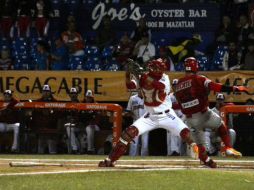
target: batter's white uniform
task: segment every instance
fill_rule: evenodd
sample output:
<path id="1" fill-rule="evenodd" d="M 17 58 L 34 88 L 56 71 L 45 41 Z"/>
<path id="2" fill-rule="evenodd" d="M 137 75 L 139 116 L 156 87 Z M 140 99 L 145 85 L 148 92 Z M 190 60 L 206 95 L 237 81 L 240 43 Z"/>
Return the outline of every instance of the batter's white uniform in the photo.
<path id="1" fill-rule="evenodd" d="M 126 110 L 132 112 L 133 118 L 134 122 L 135 121 L 145 114 L 144 103 L 144 99 L 142 98 L 137 94 L 136 95 L 132 95 L 129 100 L 128 103 Z M 149 133 L 147 132 L 142 135 L 141 136 L 141 156 L 145 156 L 149 155 L 148 143 L 149 139 Z M 134 142 L 130 144 L 129 155 L 132 156 L 138 156 L 139 154 L 139 136 L 138 136 L 134 138 Z"/>
<path id="2" fill-rule="evenodd" d="M 184 123 L 176 114 L 172 108 L 172 103 L 169 95 L 170 91 L 170 81 L 168 75 L 164 74 L 163 74 L 159 81 L 160 82 L 164 84 L 165 86 L 164 92 L 166 93 L 166 98 L 163 100 L 159 99 L 159 97 L 158 90 L 154 88 L 155 89 L 148 90 L 144 89 L 141 85 L 141 90 L 142 90 L 145 101 L 145 108 L 146 112 L 143 116 L 133 123 L 133 124 L 138 130 L 140 135 L 144 134 L 146 132 L 159 128 L 163 128 L 175 135 L 180 137 L 180 133 L 184 128 L 188 128 Z M 147 102 L 149 103 L 154 101 L 155 97 L 157 101 L 161 103 L 157 106 L 147 106 L 146 103 Z"/>

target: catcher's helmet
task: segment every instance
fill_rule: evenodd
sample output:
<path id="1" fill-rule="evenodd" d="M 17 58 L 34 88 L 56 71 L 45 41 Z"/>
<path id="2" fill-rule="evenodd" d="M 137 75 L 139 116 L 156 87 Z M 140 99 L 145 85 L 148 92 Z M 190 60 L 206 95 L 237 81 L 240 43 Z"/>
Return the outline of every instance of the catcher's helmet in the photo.
<path id="1" fill-rule="evenodd" d="M 185 59 L 184 62 L 185 67 L 185 71 L 190 72 L 197 72 L 199 68 L 198 61 L 193 57 L 189 57 Z"/>
<path id="2" fill-rule="evenodd" d="M 150 73 L 155 76 L 161 76 L 163 73 L 167 68 L 165 62 L 161 59 L 158 59 L 150 61 L 148 65 L 149 73 Z"/>

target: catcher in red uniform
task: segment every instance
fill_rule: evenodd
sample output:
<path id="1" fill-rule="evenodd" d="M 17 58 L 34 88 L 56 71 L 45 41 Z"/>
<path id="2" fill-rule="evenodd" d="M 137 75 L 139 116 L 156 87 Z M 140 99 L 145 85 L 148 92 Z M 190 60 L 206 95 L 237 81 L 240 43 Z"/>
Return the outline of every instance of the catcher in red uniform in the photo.
<path id="1" fill-rule="evenodd" d="M 197 151 L 197 147 L 190 137 L 190 133 L 189 129 L 178 116 L 177 116 L 172 108 L 172 103 L 169 95 L 170 89 L 170 81 L 168 75 L 164 74 L 165 69 L 166 71 L 166 66 L 162 59 L 157 59 L 149 62 L 148 67 L 149 71 L 141 74 L 138 80 L 131 80 L 129 71 L 126 72 L 126 85 L 128 89 L 135 89 L 140 87 L 144 98 L 144 104 L 146 113 L 138 119 L 122 133 L 119 141 L 113 149 L 108 158 L 103 161 L 99 162 L 99 167 L 113 167 L 115 162 L 126 152 L 128 146 L 133 140 L 136 136 L 144 134 L 146 132 L 159 128 L 163 128 L 169 131 L 175 135 L 179 136 L 185 141 L 193 147 L 192 152 Z"/>
<path id="2" fill-rule="evenodd" d="M 210 158 L 208 157 L 205 146 L 205 140 L 204 129 L 209 128 L 217 132 L 221 138 L 225 146 L 222 149 L 222 150 L 226 156 L 240 157 L 243 155 L 231 147 L 229 134 L 227 128 L 218 114 L 209 109 L 208 104 L 209 104 L 208 97 L 209 91 L 222 92 L 246 92 L 249 90 L 245 87 L 241 86 L 226 86 L 219 83 L 212 82 L 211 80 L 203 76 L 197 74 L 198 68 L 198 64 L 197 60 L 193 57 L 185 58 L 185 71 L 186 75 L 184 77 L 180 78 L 175 88 L 175 94 L 177 98 L 179 104 L 182 111 L 186 116 L 186 122 L 189 127 L 194 128 L 193 135 L 198 146 L 199 150 L 199 158 L 203 163 L 209 167 L 213 168 L 217 167 L 216 163 Z"/>

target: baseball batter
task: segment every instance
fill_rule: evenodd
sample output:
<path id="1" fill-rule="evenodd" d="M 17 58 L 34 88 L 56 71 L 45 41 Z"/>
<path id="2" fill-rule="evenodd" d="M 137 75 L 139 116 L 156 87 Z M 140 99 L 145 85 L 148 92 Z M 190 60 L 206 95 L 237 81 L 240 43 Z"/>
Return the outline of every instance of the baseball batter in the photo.
<path id="1" fill-rule="evenodd" d="M 186 122 L 189 127 L 194 128 L 193 135 L 198 145 L 199 151 L 199 159 L 207 166 L 213 168 L 217 167 L 216 163 L 212 159 L 208 157 L 205 146 L 205 138 L 204 131 L 206 128 L 210 128 L 218 133 L 224 144 L 223 153 L 228 156 L 240 157 L 243 155 L 231 147 L 229 134 L 227 128 L 218 114 L 209 109 L 208 104 L 209 106 L 208 95 L 210 90 L 217 92 L 247 91 L 248 89 L 242 86 L 226 86 L 219 83 L 212 82 L 211 80 L 203 76 L 197 74 L 198 68 L 198 61 L 194 57 L 190 57 L 185 59 L 185 76 L 179 79 L 178 83 L 175 88 L 175 94 L 177 98 L 178 102 L 183 113 L 186 117 Z"/>
<path id="2" fill-rule="evenodd" d="M 130 79 L 130 73 L 128 70 L 126 73 L 126 85 L 128 89 L 135 89 L 139 86 L 141 90 L 143 94 L 146 113 L 125 130 L 122 134 L 118 142 L 111 152 L 107 158 L 99 163 L 98 167 L 114 167 L 115 163 L 126 151 L 128 146 L 133 140 L 136 136 L 141 135 L 151 130 L 159 128 L 163 128 L 170 131 L 174 134 L 180 136 L 185 141 L 189 144 L 193 144 L 193 151 L 197 150 L 195 145 L 190 137 L 190 132 L 188 128 L 178 116 L 177 116 L 172 108 L 172 103 L 169 96 L 170 88 L 170 81 L 168 76 L 163 72 L 166 70 L 166 66 L 162 59 L 157 59 L 149 62 L 148 67 L 149 71 L 142 74 L 139 78 L 139 84 L 138 86 L 137 81 Z"/>

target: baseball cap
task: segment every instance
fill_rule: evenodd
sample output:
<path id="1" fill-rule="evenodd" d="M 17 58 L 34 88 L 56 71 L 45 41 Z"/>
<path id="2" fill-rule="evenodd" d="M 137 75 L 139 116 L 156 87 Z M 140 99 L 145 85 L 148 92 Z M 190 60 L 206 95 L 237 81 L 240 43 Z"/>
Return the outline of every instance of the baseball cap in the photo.
<path id="1" fill-rule="evenodd" d="M 8 89 L 4 91 L 4 95 L 12 95 L 12 91 Z"/>
<path id="2" fill-rule="evenodd" d="M 220 93 L 219 92 L 216 96 L 216 100 L 225 100 L 225 98 L 224 94 Z"/>
<path id="3" fill-rule="evenodd" d="M 44 85 L 42 90 L 45 91 L 51 91 L 51 89 L 49 85 Z"/>
<path id="4" fill-rule="evenodd" d="M 178 83 L 178 79 L 173 79 L 172 84 L 172 85 L 176 85 Z"/>
<path id="5" fill-rule="evenodd" d="M 76 94 L 77 93 L 77 89 L 73 87 L 70 89 L 70 93 L 72 94 Z"/>
<path id="6" fill-rule="evenodd" d="M 86 95 L 84 96 L 89 97 L 93 97 L 93 93 L 92 90 L 87 90 Z"/>

